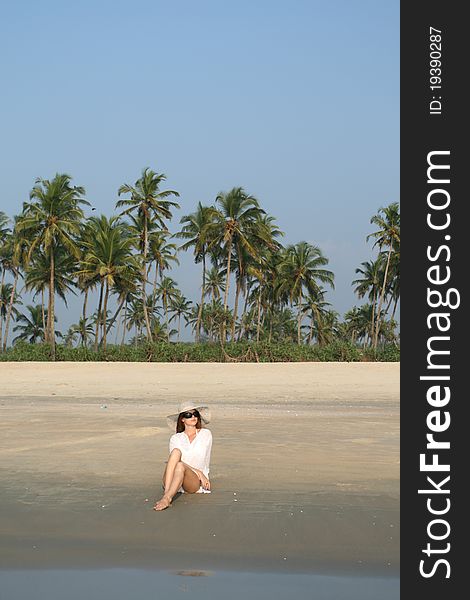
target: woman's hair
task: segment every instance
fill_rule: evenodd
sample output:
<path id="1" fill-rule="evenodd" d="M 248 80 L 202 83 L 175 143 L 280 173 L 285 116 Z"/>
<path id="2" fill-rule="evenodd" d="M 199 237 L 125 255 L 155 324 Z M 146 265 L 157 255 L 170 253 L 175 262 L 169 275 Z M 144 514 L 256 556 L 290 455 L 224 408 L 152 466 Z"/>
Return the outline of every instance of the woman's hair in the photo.
<path id="1" fill-rule="evenodd" d="M 183 423 L 183 416 L 181 416 L 185 413 L 180 413 L 177 420 L 176 429 L 176 433 L 180 433 L 185 431 L 185 427 Z M 201 429 L 202 428 L 201 417 L 199 411 L 198 413 L 199 415 L 197 419 L 196 427 L 197 429 Z"/>

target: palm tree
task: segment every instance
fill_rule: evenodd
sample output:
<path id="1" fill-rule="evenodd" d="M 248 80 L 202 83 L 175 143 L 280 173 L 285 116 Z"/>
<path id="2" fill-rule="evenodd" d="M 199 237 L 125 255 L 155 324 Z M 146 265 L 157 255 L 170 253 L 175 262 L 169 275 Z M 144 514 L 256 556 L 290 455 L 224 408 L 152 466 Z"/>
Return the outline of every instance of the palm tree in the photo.
<path id="1" fill-rule="evenodd" d="M 361 337 L 360 309 L 356 306 L 355 306 L 344 314 L 344 321 L 341 326 L 341 335 L 343 339 L 347 339 L 350 335 L 351 343 L 355 344 L 357 339 Z"/>
<path id="2" fill-rule="evenodd" d="M 256 322 L 256 308 L 253 304 L 250 309 L 246 308 L 241 316 L 239 321 L 236 325 L 236 330 L 238 334 L 237 339 L 239 341 L 243 339 L 251 339 L 255 338 L 257 334 L 255 320 Z"/>
<path id="3" fill-rule="evenodd" d="M 10 232 L 9 225 L 9 219 L 6 214 L 2 211 L 0 211 L 0 244 L 3 243 L 3 242 L 6 237 Z"/>
<path id="4" fill-rule="evenodd" d="M 14 286 L 9 283 L 0 284 L 0 347 L 6 349 L 8 333 L 8 331 L 5 332 L 5 338 L 3 343 L 3 326 L 7 318 L 10 314 L 16 318 L 20 314 L 16 306 L 21 304 L 21 302 L 14 290 Z M 13 301 L 11 304 L 12 292 L 13 294 Z"/>
<path id="5" fill-rule="evenodd" d="M 93 334 L 93 327 L 92 323 L 88 319 L 81 317 L 78 323 L 70 326 L 68 334 L 69 333 L 73 334 L 72 340 L 76 339 L 73 336 L 77 336 L 79 341 L 80 345 L 86 348 L 87 346 L 88 340 Z"/>
<path id="6" fill-rule="evenodd" d="M 1 278 L 0 285 L 3 285 L 4 281 L 5 272 L 4 261 L 8 262 L 8 256 L 5 252 L 7 245 L 8 240 L 11 235 L 11 230 L 8 225 L 9 225 L 9 220 L 7 216 L 0 210 L 0 268 Z"/>
<path id="7" fill-rule="evenodd" d="M 201 297 L 196 325 L 196 343 L 200 338 L 201 321 L 206 287 L 206 258 L 209 244 L 211 243 L 218 214 L 216 209 L 211 206 L 203 206 L 200 201 L 195 212 L 181 218 L 180 223 L 184 225 L 181 230 L 176 236 L 188 241 L 181 245 L 180 249 L 187 250 L 192 247 L 194 248 L 194 258 L 196 263 L 202 262 L 202 276 Z"/>
<path id="8" fill-rule="evenodd" d="M 356 286 L 354 290 L 358 297 L 362 298 L 367 294 L 372 306 L 370 327 L 371 333 L 370 339 L 373 340 L 375 328 L 375 318 L 376 306 L 380 288 L 380 284 L 383 280 L 384 268 L 383 254 L 379 254 L 378 258 L 374 261 L 366 261 L 361 263 L 362 268 L 358 268 L 354 271 L 358 274 L 362 275 L 362 277 L 353 281 L 352 284 Z"/>
<path id="9" fill-rule="evenodd" d="M 148 237 L 149 222 L 153 221 L 159 224 L 163 230 L 166 230 L 165 220 L 171 219 L 172 215 L 171 211 L 172 207 L 180 208 L 178 204 L 167 199 L 172 196 L 178 197 L 179 193 L 172 190 L 163 191 L 159 189 L 162 182 L 166 180 L 166 176 L 145 168 L 141 176 L 134 185 L 124 184 L 118 189 L 118 195 L 129 194 L 131 198 L 120 200 L 116 203 L 116 207 L 128 206 L 121 215 L 135 213 L 142 219 L 142 230 L 141 253 L 143 258 L 142 267 L 142 294 L 144 314 L 147 330 L 148 339 L 152 342 L 152 337 L 149 317 L 145 300 L 146 296 Z"/>
<path id="10" fill-rule="evenodd" d="M 389 281 L 390 281 L 389 287 L 390 299 L 391 303 L 393 300 L 393 308 L 391 318 L 392 322 L 394 319 L 399 299 L 400 299 L 400 250 L 398 249 L 392 253 L 389 269 L 390 273 Z M 384 312 L 388 313 L 388 309 Z"/>
<path id="11" fill-rule="evenodd" d="M 257 321 L 256 332 L 256 341 L 259 343 L 261 326 L 261 309 L 263 301 L 263 297 L 266 292 L 266 274 L 261 265 L 251 264 L 253 265 L 248 266 L 248 275 L 259 284 L 252 290 L 250 298 L 251 301 L 256 304 Z"/>
<path id="12" fill-rule="evenodd" d="M 213 342 L 218 338 L 221 344 L 227 323 L 230 327 L 232 319 L 232 315 L 229 309 L 225 309 L 220 299 L 205 305 L 202 317 L 202 322 L 203 328 Z"/>
<path id="13" fill-rule="evenodd" d="M 307 296 L 303 305 L 302 306 L 302 312 L 310 317 L 310 324 L 307 342 L 310 345 L 311 343 L 316 329 L 317 332 L 321 330 L 321 325 L 328 310 L 327 308 L 331 304 L 324 300 L 325 290 L 321 287 L 312 294 Z"/>
<path id="14" fill-rule="evenodd" d="M 128 303 L 126 315 L 126 327 L 129 332 L 133 327 L 135 331 L 133 341 L 137 347 L 137 345 L 141 337 L 142 330 L 145 325 L 145 319 L 142 298 L 138 297 L 132 297 Z M 153 300 L 149 295 L 146 300 L 148 309 L 153 302 Z"/>
<path id="15" fill-rule="evenodd" d="M 338 315 L 337 311 L 325 309 L 319 315 L 319 319 L 315 322 L 314 333 L 317 339 L 319 347 L 321 347 L 331 343 L 338 335 L 338 328 L 339 324 L 338 319 Z"/>
<path id="16" fill-rule="evenodd" d="M 324 283 L 334 287 L 334 275 L 331 271 L 321 268 L 329 262 L 318 247 L 303 241 L 293 245 L 289 245 L 285 251 L 279 269 L 280 281 L 279 288 L 279 292 L 287 296 L 291 303 L 296 303 L 298 310 L 297 340 L 299 345 L 301 343 L 302 309 L 302 304 L 304 293 L 309 294 L 317 294 L 322 290 L 318 282 Z"/>
<path id="17" fill-rule="evenodd" d="M 74 343 L 77 339 L 78 337 L 78 333 L 74 326 L 71 326 L 67 331 L 64 337 L 64 342 L 65 346 L 72 348 Z"/>
<path id="18" fill-rule="evenodd" d="M 388 248 L 386 263 L 382 287 L 377 312 L 375 333 L 373 342 L 374 350 L 377 346 L 379 332 L 382 306 L 388 279 L 388 274 L 392 251 L 398 251 L 400 244 L 400 215 L 398 203 L 391 203 L 388 207 L 380 208 L 377 214 L 372 217 L 370 222 L 378 227 L 378 230 L 368 235 L 366 239 L 375 238 L 374 248 L 378 244 L 380 253 L 383 248 Z"/>
<path id="19" fill-rule="evenodd" d="M 0 297 L 0 352 L 2 351 L 3 333 L 3 313 L 6 317 L 6 307 L 8 303 L 4 295 L 6 291 L 4 287 L 5 276 L 7 271 L 10 270 L 11 265 L 10 246 L 8 243 L 11 232 L 8 226 L 9 220 L 5 213 L 0 210 L 0 271 L 1 275 L 0 282 L 0 288 L 1 292 Z"/>
<path id="20" fill-rule="evenodd" d="M 181 317 L 186 317 L 190 314 L 192 302 L 186 299 L 182 293 L 178 291 L 177 295 L 170 301 L 170 309 L 173 314 L 169 320 L 170 324 L 173 319 L 177 318 L 178 320 L 177 341 L 180 342 L 180 333 Z"/>
<path id="21" fill-rule="evenodd" d="M 208 272 L 205 277 L 204 297 L 209 297 L 213 300 L 217 300 L 221 298 L 221 294 L 225 291 L 224 279 L 225 275 L 225 270 L 218 268 L 214 266 Z M 202 309 L 200 309 L 200 310 L 202 314 Z"/>
<path id="22" fill-rule="evenodd" d="M 98 311 L 98 308 L 89 318 L 90 322 L 93 328 L 94 349 L 95 353 L 98 349 L 98 348 L 102 343 L 102 339 L 104 324 L 106 324 L 108 331 L 111 318 L 111 311 L 107 309 L 106 314 L 102 308 L 103 302 L 103 297 L 101 297 L 101 310 Z M 103 283 L 103 289 L 105 287 Z M 100 336 L 100 331 L 101 333 L 101 339 Z"/>
<path id="23" fill-rule="evenodd" d="M 152 320 L 152 333 L 154 341 L 162 341 L 167 342 L 170 337 L 176 333 L 176 330 L 172 329 L 168 330 L 165 324 L 162 324 L 158 318 L 154 317 Z"/>
<path id="24" fill-rule="evenodd" d="M 38 340 L 43 342 L 45 339 L 45 331 L 43 326 L 42 311 L 41 305 L 27 305 L 27 309 L 29 313 L 29 316 L 22 314 L 17 317 L 16 321 L 18 324 L 13 329 L 14 332 L 19 331 L 22 332 L 13 339 L 14 343 L 19 340 L 27 340 L 32 344 L 37 342 Z M 61 336 L 60 332 L 55 332 L 55 335 L 59 337 Z"/>
<path id="25" fill-rule="evenodd" d="M 165 327 L 168 333 L 168 342 L 170 334 L 168 327 L 169 320 L 168 319 L 168 314 L 169 304 L 175 300 L 180 292 L 179 291 L 176 286 L 176 282 L 171 278 L 166 276 L 161 281 L 157 289 L 157 295 L 161 298 L 164 310 L 165 316 Z"/>
<path id="26" fill-rule="evenodd" d="M 251 245 L 257 250 L 254 255 L 247 247 L 242 244 L 239 237 L 235 245 L 236 269 L 236 288 L 231 335 L 233 341 L 235 334 L 235 329 L 238 313 L 239 296 L 242 290 L 247 291 L 248 274 L 250 266 L 259 269 L 263 272 L 263 278 L 266 284 L 267 276 L 265 273 L 267 266 L 267 260 L 273 251 L 279 251 L 282 246 L 275 238 L 284 235 L 274 222 L 275 218 L 264 213 L 260 213 L 254 222 L 247 227 L 247 234 L 250 238 Z M 264 292 L 264 299 L 267 300 L 267 296 Z M 245 309 L 247 299 L 245 296 Z"/>
<path id="27" fill-rule="evenodd" d="M 64 249 L 71 255 L 78 259 L 80 250 L 77 240 L 80 230 L 80 224 L 84 216 L 81 204 L 90 204 L 82 197 L 86 192 L 82 186 L 71 186 L 71 177 L 66 174 L 58 174 L 51 180 L 37 178 L 29 197 L 34 202 L 24 203 L 22 216 L 17 225 L 18 231 L 22 233 L 30 240 L 30 245 L 27 260 L 28 264 L 35 251 L 41 249 L 50 261 L 49 299 L 48 306 L 48 339 L 51 346 L 51 358 L 55 361 L 55 335 L 54 331 L 55 317 L 55 284 L 54 279 L 56 270 L 55 261 L 59 249 Z"/>
<path id="28" fill-rule="evenodd" d="M 218 194 L 216 201 L 219 206 L 218 223 L 210 230 L 214 232 L 212 244 L 223 244 L 227 263 L 227 267 L 224 300 L 224 311 L 227 312 L 231 270 L 232 252 L 235 251 L 236 260 L 240 254 L 240 249 L 244 248 L 252 257 L 257 257 L 256 241 L 262 237 L 262 230 L 259 224 L 259 218 L 266 213 L 261 209 L 257 200 L 253 196 L 246 194 L 242 187 L 237 187 L 226 193 L 222 192 Z M 222 343 L 225 343 L 225 325 L 222 331 Z"/>
<path id="29" fill-rule="evenodd" d="M 157 222 L 150 220 L 147 224 L 147 237 L 148 245 L 146 275 L 146 284 L 149 280 L 149 276 L 152 269 L 153 263 L 155 263 L 155 271 L 153 285 L 153 296 L 155 293 L 158 277 L 162 277 L 165 269 L 171 268 L 171 262 L 179 263 L 176 244 L 166 242 L 170 234 L 168 230 L 162 230 Z M 129 215 L 130 219 L 129 229 L 135 238 L 135 247 L 143 258 L 144 222 L 144 217 L 139 214 L 134 215 Z"/>
<path id="30" fill-rule="evenodd" d="M 24 265 L 26 261 L 26 254 L 29 242 L 24 235 L 19 229 L 20 218 L 15 215 L 14 222 L 13 233 L 7 237 L 3 250 L 3 267 L 12 273 L 14 278 L 6 315 L 5 328 L 2 351 L 6 350 L 8 340 L 9 328 L 11 317 L 14 313 L 13 308 L 15 301 L 18 303 L 17 298 L 17 287 L 20 274 L 20 270 Z"/>
<path id="31" fill-rule="evenodd" d="M 90 218 L 89 223 L 95 232 L 91 240 L 85 242 L 86 252 L 82 260 L 82 270 L 76 274 L 86 277 L 91 277 L 99 275 L 101 285 L 100 290 L 100 297 L 95 335 L 95 350 L 97 350 L 100 324 L 103 332 L 102 337 L 103 349 L 106 350 L 107 333 L 108 327 L 104 315 L 107 315 L 109 295 L 118 278 L 132 280 L 138 265 L 136 257 L 132 256 L 132 246 L 134 241 L 130 234 L 128 227 L 125 223 L 121 222 L 119 217 L 108 218 L 104 215 Z"/>
<path id="32" fill-rule="evenodd" d="M 268 317 L 269 329 L 268 341 L 271 341 L 273 334 L 273 328 L 276 322 L 275 313 L 280 310 L 282 305 L 288 301 L 288 294 L 283 294 L 280 290 L 280 283 L 282 279 L 280 273 L 280 265 L 286 251 L 280 246 L 274 250 L 266 247 L 262 249 L 262 255 L 259 260 L 252 260 L 248 269 L 247 289 L 247 293 L 244 310 L 246 310 L 246 301 L 250 298 L 249 293 L 253 288 L 255 284 L 262 285 L 262 292 L 258 299 L 260 303 L 259 308 L 263 308 L 263 322 Z"/>
<path id="33" fill-rule="evenodd" d="M 114 287 L 114 292 L 118 298 L 118 305 L 114 314 L 107 325 L 107 334 L 110 331 L 119 315 L 124 307 L 127 308 L 127 303 L 130 302 L 137 292 L 140 279 L 140 266 L 136 257 L 131 257 L 128 265 L 129 269 L 125 271 L 125 275 L 123 278 L 119 275 L 115 278 Z M 125 336 L 126 326 L 125 322 L 126 318 L 126 310 L 124 311 L 123 336 Z M 154 313 L 154 308 L 152 306 L 151 313 Z M 117 338 L 118 332 L 116 332 L 116 340 Z M 119 329 L 119 321 L 118 325 L 117 329 Z"/>
<path id="34" fill-rule="evenodd" d="M 85 320 L 87 319 L 87 308 L 89 292 L 94 290 L 100 282 L 100 278 L 99 275 L 94 273 L 85 275 L 84 274 L 77 274 L 77 268 L 75 274 L 77 287 L 83 295 L 82 317 L 81 318 Z M 88 219 L 81 225 L 80 235 L 78 242 L 80 249 L 80 257 L 78 263 L 78 273 L 86 272 L 87 270 L 84 266 L 81 261 L 85 255 L 87 249 L 92 242 L 95 234 L 95 226 L 93 220 Z"/>
<path id="35" fill-rule="evenodd" d="M 297 326 L 296 319 L 294 313 L 290 309 L 286 307 L 279 310 L 277 315 L 279 334 L 279 339 L 293 343 L 296 339 L 297 335 Z"/>
<path id="36" fill-rule="evenodd" d="M 33 300 L 36 298 L 37 294 L 41 293 L 41 304 L 43 320 L 43 326 L 47 340 L 46 313 L 44 299 L 44 294 L 50 283 L 50 262 L 46 254 L 39 249 L 33 256 L 28 266 L 26 267 L 24 277 L 26 291 L 34 291 Z M 54 281 L 55 292 L 63 301 L 67 307 L 67 293 L 76 294 L 73 289 L 75 283 L 71 275 L 76 265 L 76 260 L 63 249 L 58 247 L 54 264 L 55 268 Z"/>
<path id="37" fill-rule="evenodd" d="M 371 316 L 374 311 L 374 308 L 372 304 L 365 304 L 359 307 L 355 306 L 344 314 L 344 321 L 346 328 L 346 332 L 350 335 L 352 344 L 354 344 L 362 339 L 364 348 L 366 347 L 368 339 L 372 340 L 374 333 L 370 328 Z"/>
<path id="38" fill-rule="evenodd" d="M 177 257 L 177 248 L 176 244 L 167 242 L 168 234 L 169 233 L 162 231 L 149 232 L 149 258 L 151 263 L 155 262 L 155 272 L 153 284 L 153 297 L 156 297 L 158 274 L 162 279 L 164 271 L 171 268 L 171 262 L 179 266 L 179 261 Z"/>
<path id="39" fill-rule="evenodd" d="M 12 266 L 12 242 L 11 231 L 8 227 L 8 223 L 9 221 L 6 215 L 0 211 L 0 270 L 1 272 L 0 287 L 1 292 L 0 299 L 0 353 L 3 349 L 3 322 L 6 317 L 9 300 L 11 293 L 11 288 L 6 288 L 4 283 L 7 272 L 13 272 Z M 8 300 L 6 295 L 8 292 Z"/>
<path id="40" fill-rule="evenodd" d="M 1 274 L 0 285 L 3 285 L 4 281 L 5 271 L 5 262 L 9 263 L 8 256 L 5 251 L 8 245 L 7 242 L 11 235 L 11 231 L 9 227 L 9 220 L 5 213 L 0 210 L 0 272 Z"/>

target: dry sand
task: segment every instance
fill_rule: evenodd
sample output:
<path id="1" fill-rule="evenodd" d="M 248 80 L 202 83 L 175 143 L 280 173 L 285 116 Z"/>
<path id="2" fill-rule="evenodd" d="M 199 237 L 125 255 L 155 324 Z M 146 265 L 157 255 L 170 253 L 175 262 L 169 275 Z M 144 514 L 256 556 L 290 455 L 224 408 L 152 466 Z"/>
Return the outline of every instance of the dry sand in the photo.
<path id="1" fill-rule="evenodd" d="M 133 363 L 0 363 L 0 566 L 136 566 L 189 569 L 224 568 L 319 571 L 336 569 L 396 574 L 399 558 L 399 365 L 395 363 L 189 364 Z M 180 400 L 189 398 L 209 404 L 212 410 L 213 453 L 211 467 L 212 495 L 180 495 L 169 509 L 161 513 L 152 512 L 152 503 L 161 493 L 161 475 L 167 455 L 169 434 L 164 415 L 174 412 Z"/>

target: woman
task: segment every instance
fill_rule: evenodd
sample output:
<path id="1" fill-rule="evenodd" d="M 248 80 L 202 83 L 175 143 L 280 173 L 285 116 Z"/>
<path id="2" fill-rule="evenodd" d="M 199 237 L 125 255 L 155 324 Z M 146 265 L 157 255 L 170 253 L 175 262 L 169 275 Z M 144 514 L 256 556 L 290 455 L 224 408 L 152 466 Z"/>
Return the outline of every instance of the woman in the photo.
<path id="1" fill-rule="evenodd" d="M 202 406 L 197 406 L 193 403 L 182 402 L 178 413 L 166 417 L 169 424 L 173 428 L 176 422 L 176 433 L 171 436 L 169 446 L 170 455 L 162 478 L 164 493 L 162 497 L 155 505 L 154 510 L 160 511 L 169 507 L 176 492 L 199 493 L 210 493 L 211 487 L 208 476 L 212 443 L 212 435 L 210 430 L 202 427 L 202 423 L 208 424 L 210 420 L 210 415 L 208 407 Z"/>

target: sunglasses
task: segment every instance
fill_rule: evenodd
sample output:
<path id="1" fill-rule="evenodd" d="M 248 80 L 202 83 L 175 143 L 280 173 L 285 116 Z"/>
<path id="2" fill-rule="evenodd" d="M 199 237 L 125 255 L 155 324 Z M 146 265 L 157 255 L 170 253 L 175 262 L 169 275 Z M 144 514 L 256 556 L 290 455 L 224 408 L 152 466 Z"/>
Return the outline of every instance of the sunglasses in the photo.
<path id="1" fill-rule="evenodd" d="M 188 419 L 190 418 L 195 417 L 199 418 L 200 415 L 198 411 L 186 411 L 188 412 L 181 413 L 182 418 Z"/>

